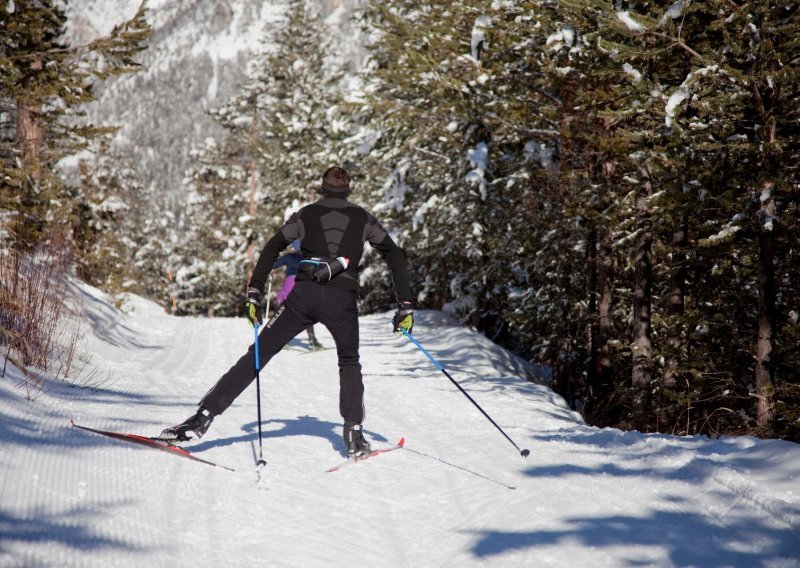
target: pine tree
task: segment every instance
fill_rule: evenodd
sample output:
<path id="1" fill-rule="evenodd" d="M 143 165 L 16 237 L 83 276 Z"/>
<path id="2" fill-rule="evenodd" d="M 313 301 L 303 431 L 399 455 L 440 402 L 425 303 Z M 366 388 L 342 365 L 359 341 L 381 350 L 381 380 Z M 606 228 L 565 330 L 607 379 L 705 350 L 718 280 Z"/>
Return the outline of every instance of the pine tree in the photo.
<path id="1" fill-rule="evenodd" d="M 239 314 L 243 285 L 247 279 L 247 253 L 248 237 L 245 226 L 239 221 L 242 214 L 248 210 L 248 172 L 244 164 L 227 153 L 228 147 L 218 145 L 214 139 L 208 139 L 204 147 L 193 150 L 192 155 L 196 165 L 189 170 L 185 182 L 189 191 L 188 203 L 179 222 L 182 236 L 175 252 L 180 259 L 174 268 L 176 306 L 178 314 L 195 314 L 231 316 Z"/>
<path id="2" fill-rule="evenodd" d="M 129 156 L 112 149 L 110 144 L 102 142 L 93 145 L 88 159 L 79 160 L 78 171 L 81 183 L 65 187 L 76 199 L 75 219 L 71 238 L 75 249 L 75 262 L 78 273 L 82 279 L 110 293 L 131 292 L 158 299 L 166 305 L 168 299 L 165 295 L 169 280 L 165 269 L 170 243 L 166 230 L 171 224 L 169 210 L 164 196 L 152 186 L 144 186 Z"/>
<path id="3" fill-rule="evenodd" d="M 346 150 L 342 140 L 348 133 L 340 108 L 342 98 L 335 83 L 336 71 L 326 61 L 328 40 L 324 23 L 305 0 L 291 0 L 279 24 L 264 36 L 264 51 L 251 63 L 247 81 L 232 99 L 210 113 L 226 129 L 226 136 L 218 145 L 215 141 L 194 153 L 197 163 L 187 174 L 187 181 L 193 193 L 190 211 L 184 218 L 189 236 L 178 251 L 179 265 L 175 270 L 179 312 L 229 315 L 238 312 L 243 285 L 251 271 L 264 236 L 278 230 L 292 211 L 315 199 L 321 173 L 331 164 L 341 162 Z"/>
<path id="4" fill-rule="evenodd" d="M 483 305 L 494 286 L 493 279 L 483 276 L 492 271 L 489 235 L 496 233 L 491 226 L 496 221 L 491 215 L 492 202 L 502 197 L 493 191 L 493 139 L 480 112 L 481 57 L 484 52 L 484 42 L 478 41 L 483 23 L 478 2 L 467 2 L 457 6 L 442 1 L 419 6 L 406 1 L 375 5 L 371 18 L 383 30 L 376 42 L 375 66 L 369 70 L 373 80 L 370 131 L 382 133 L 373 154 L 385 171 L 387 183 L 383 188 L 386 205 L 382 208 L 399 226 L 412 227 L 408 235 L 400 235 L 400 241 L 414 241 L 411 266 L 432 266 L 421 286 L 421 297 L 428 306 L 440 308 L 445 306 L 459 317 L 479 327 L 490 326 L 493 309 Z"/>
<path id="5" fill-rule="evenodd" d="M 755 389 L 759 400 L 758 419 L 762 429 L 768 427 L 772 388 L 769 358 L 776 326 L 774 262 L 770 259 L 774 246 L 775 205 L 772 188 L 776 179 L 792 180 L 792 174 L 774 163 L 776 154 L 796 152 L 796 133 L 777 124 L 792 125 L 793 104 L 788 100 L 778 103 L 782 82 L 793 83 L 791 64 L 781 68 L 780 61 L 797 61 L 796 42 L 775 39 L 794 37 L 791 32 L 796 26 L 796 9 L 773 3 L 746 3 L 740 6 L 729 2 L 674 4 L 664 9 L 659 3 L 618 3 L 564 2 L 573 11 L 598 13 L 598 46 L 618 58 L 623 57 L 645 87 L 635 113 L 645 120 L 629 133 L 649 155 L 647 179 L 656 185 L 649 207 L 655 214 L 654 252 L 673 251 L 675 263 L 655 262 L 654 268 L 670 276 L 656 286 L 665 290 L 666 302 L 653 314 L 660 326 L 666 323 L 667 344 L 654 347 L 669 357 L 668 368 L 659 370 L 662 386 L 689 384 L 687 407 L 696 409 L 694 417 L 684 416 L 685 424 L 724 424 L 725 412 L 734 428 L 737 416 L 728 409 L 747 406 L 748 392 L 738 387 L 732 367 L 744 368 L 749 364 L 738 356 L 749 350 L 745 337 L 758 335 Z M 730 307 L 739 301 L 740 289 L 730 287 L 731 281 L 757 291 L 758 300 L 730 318 Z M 685 247 L 697 234 L 704 248 L 692 251 Z M 749 212 L 747 203 L 755 195 L 760 205 L 755 215 Z M 756 249 L 758 262 L 741 263 L 737 258 L 752 258 Z M 716 274 L 707 274 L 704 267 L 717 265 Z M 688 259 L 696 260 L 687 272 Z"/>
<path id="6" fill-rule="evenodd" d="M 783 208 L 796 199 L 797 170 L 796 166 L 800 143 L 795 119 L 800 106 L 795 95 L 800 77 L 797 66 L 800 49 L 796 34 L 800 28 L 800 10 L 783 2 L 745 2 L 735 6 L 718 1 L 708 8 L 696 7 L 690 15 L 705 22 L 709 31 L 686 39 L 687 45 L 693 45 L 699 69 L 695 74 L 708 70 L 700 84 L 707 88 L 701 92 L 696 85 L 688 84 L 687 106 L 705 122 L 713 124 L 711 132 L 698 147 L 699 151 L 723 162 L 726 167 L 727 186 L 718 203 L 727 214 L 722 232 L 727 228 L 733 238 L 713 239 L 734 253 L 754 260 L 740 271 L 748 287 L 756 291 L 739 327 L 750 330 L 748 336 L 741 337 L 742 349 L 753 352 L 755 363 L 753 385 L 756 423 L 760 432 L 771 432 L 775 426 L 776 369 L 772 357 L 781 342 L 779 331 L 787 316 L 779 311 L 780 286 L 776 273 L 787 266 L 789 243 L 784 239 Z M 715 46 L 702 42 L 710 35 L 720 43 Z M 790 384 L 799 380 L 795 372 L 785 376 Z"/>
<path id="7" fill-rule="evenodd" d="M 124 291 L 127 283 L 138 279 L 138 275 L 131 264 L 128 250 L 134 250 L 129 240 L 130 232 L 122 229 L 134 225 L 132 217 L 139 217 L 143 213 L 142 186 L 130 165 L 123 166 L 124 156 L 106 154 L 107 150 L 98 150 L 91 166 L 85 162 L 80 163 L 81 184 L 75 193 L 78 201 L 78 209 L 73 236 L 77 253 L 78 272 L 85 281 L 112 293 Z"/>
<path id="8" fill-rule="evenodd" d="M 433 307 L 448 306 L 495 339 L 554 367 L 555 388 L 601 423 L 627 424 L 646 429 L 693 432 L 742 431 L 749 413 L 765 432 L 774 413 L 774 393 L 796 401 L 796 379 L 787 362 L 797 355 L 793 349 L 778 350 L 786 338 L 796 337 L 796 320 L 785 314 L 793 296 L 784 283 L 797 281 L 784 227 L 796 226 L 797 199 L 795 102 L 797 49 L 796 7 L 782 4 L 567 1 L 557 2 L 474 4 L 382 2 L 367 14 L 377 28 L 371 101 L 363 110 L 380 139 L 370 152 L 384 172 L 383 208 L 411 230 L 403 236 L 413 262 L 425 275 L 422 298 Z M 479 169 L 468 161 L 478 147 L 491 158 Z M 741 382 L 751 352 L 756 355 L 752 383 Z M 788 380 L 783 388 L 773 383 L 777 368 Z M 742 285 L 752 300 L 740 308 Z M 502 243 L 513 242 L 515 251 L 504 255 Z M 468 178 L 486 182 L 469 189 Z M 612 385 L 615 376 L 629 379 Z"/>
<path id="9" fill-rule="evenodd" d="M 68 226 L 72 213 L 72 203 L 53 167 L 60 158 L 86 146 L 89 140 L 108 133 L 111 129 L 82 124 L 80 106 L 92 100 L 91 86 L 93 81 L 113 73 L 129 72 L 138 68 L 134 60 L 149 32 L 143 3 L 133 18 L 113 30 L 109 36 L 97 40 L 86 46 L 67 46 L 62 39 L 66 17 L 60 4 L 47 0 L 22 0 L 8 3 L 0 10 L 0 100 L 5 120 L 14 119 L 13 133 L 0 149 L 0 184 L 0 206 L 5 211 L 15 211 L 15 233 L 20 240 L 29 244 L 37 242 L 47 227 Z"/>
<path id="10" fill-rule="evenodd" d="M 327 40 L 325 25 L 305 0 L 291 0 L 278 27 L 265 36 L 264 46 L 271 46 L 254 63 L 249 72 L 249 80 L 235 97 L 214 113 L 222 125 L 230 129 L 240 150 L 255 160 L 261 189 L 258 197 L 268 209 L 260 208 L 259 221 L 271 225 L 283 222 L 286 208 L 313 197 L 316 181 L 327 166 L 336 161 L 335 143 L 338 135 L 335 122 L 338 99 L 331 74 L 325 65 Z"/>

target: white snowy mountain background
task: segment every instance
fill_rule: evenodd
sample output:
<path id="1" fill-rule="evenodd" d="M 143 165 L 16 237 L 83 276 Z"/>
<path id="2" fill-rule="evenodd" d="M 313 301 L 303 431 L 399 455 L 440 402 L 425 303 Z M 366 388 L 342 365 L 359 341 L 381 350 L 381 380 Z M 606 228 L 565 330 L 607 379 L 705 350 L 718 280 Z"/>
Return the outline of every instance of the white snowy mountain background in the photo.
<path id="1" fill-rule="evenodd" d="M 81 322 L 80 363 L 66 381 L 48 381 L 32 391 L 17 369 L 7 368 L 0 392 L 0 566 L 451 566 L 800 566 L 800 447 L 788 442 L 742 437 L 711 438 L 652 435 L 589 427 L 547 385 L 546 374 L 436 311 L 418 313 L 415 335 L 530 457 L 526 460 L 410 342 L 391 333 L 389 312 L 361 318 L 368 436 L 378 448 L 405 437 L 405 448 L 331 474 L 324 470 L 343 461 L 334 349 L 310 353 L 301 335 L 262 372 L 263 450 L 269 466 L 257 477 L 258 431 L 254 385 L 214 424 L 204 439 L 187 447 L 199 457 L 235 469 L 231 472 L 74 429 L 69 421 L 95 428 L 150 436 L 193 413 L 198 399 L 254 339 L 242 318 L 173 318 L 155 303 L 129 294 L 122 303 L 87 285 L 72 282 L 70 298 Z M 143 72 L 105 82 L 88 114 L 96 122 L 121 125 L 114 145 L 131 158 L 144 182 L 180 201 L 191 149 L 220 131 L 206 113 L 233 94 L 284 6 L 280 2 L 150 0 L 148 17 L 153 29 L 150 47 L 142 56 Z M 70 38 L 79 44 L 104 33 L 137 11 L 139 0 L 70 0 Z M 343 26 L 357 1 L 319 0 L 319 11 L 346 39 L 335 57 L 357 67 L 362 56 L 355 27 Z M 332 348 L 331 336 L 318 327 L 320 341 Z"/>
<path id="2" fill-rule="evenodd" d="M 89 119 L 97 123 L 119 126 L 120 130 L 114 138 L 114 146 L 130 156 L 145 184 L 180 199 L 184 174 L 190 164 L 190 151 L 210 137 L 221 136 L 222 128 L 206 113 L 222 104 L 239 89 L 246 76 L 248 63 L 270 46 L 265 43 L 284 9 L 282 2 L 257 0 L 147 0 L 148 18 L 152 30 L 148 48 L 140 57 L 142 71 L 133 75 L 110 79 L 97 86 L 97 101 L 86 109 Z M 69 19 L 69 39 L 77 45 L 108 33 L 116 25 L 135 14 L 142 0 L 73 0 L 67 4 Z M 347 40 L 338 43 L 340 51 L 333 55 L 337 60 L 357 66 L 362 56 L 357 26 L 347 23 L 357 0 L 319 0 L 317 7 L 324 21 Z"/>

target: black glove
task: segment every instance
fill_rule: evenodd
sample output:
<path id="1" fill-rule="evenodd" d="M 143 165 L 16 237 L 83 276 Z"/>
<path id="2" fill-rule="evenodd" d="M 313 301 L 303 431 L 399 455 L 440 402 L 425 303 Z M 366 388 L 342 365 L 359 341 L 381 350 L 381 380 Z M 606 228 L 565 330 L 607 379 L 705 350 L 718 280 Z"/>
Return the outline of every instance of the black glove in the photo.
<path id="1" fill-rule="evenodd" d="M 412 301 L 401 301 L 395 314 L 393 320 L 393 331 L 396 333 L 400 333 L 404 330 L 409 333 L 412 333 L 414 323 L 412 307 Z"/>
<path id="2" fill-rule="evenodd" d="M 261 293 L 257 288 L 249 287 L 247 293 L 247 299 L 245 305 L 245 315 L 252 328 L 254 327 L 257 319 L 259 325 L 263 324 Z"/>

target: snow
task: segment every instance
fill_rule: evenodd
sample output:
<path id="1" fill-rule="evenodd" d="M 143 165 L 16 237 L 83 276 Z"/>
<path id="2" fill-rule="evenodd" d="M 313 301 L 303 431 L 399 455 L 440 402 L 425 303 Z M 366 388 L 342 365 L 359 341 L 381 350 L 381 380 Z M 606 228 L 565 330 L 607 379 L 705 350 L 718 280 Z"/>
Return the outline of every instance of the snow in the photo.
<path id="1" fill-rule="evenodd" d="M 250 387 L 191 449 L 201 458 L 235 468 L 234 473 L 71 428 L 69 421 L 95 428 L 151 435 L 193 413 L 197 401 L 250 343 L 253 333 L 242 319 L 175 318 L 140 297 L 128 296 L 121 312 L 99 291 L 85 286 L 75 289 L 82 299 L 84 332 L 80 348 L 92 358 L 71 380 L 91 388 L 50 381 L 33 402 L 26 401 L 17 370 L 10 366 L 0 385 L 0 566 L 301 566 L 305 567 L 532 566 L 800 566 L 800 445 L 748 437 L 707 438 L 654 435 L 589 427 L 549 387 L 525 379 L 533 368 L 480 335 L 456 325 L 440 312 L 419 312 L 414 335 L 519 446 L 532 451 L 527 461 L 407 339 L 390 333 L 391 312 L 361 317 L 362 355 L 368 417 L 364 427 L 375 446 L 389 445 L 404 435 L 407 447 L 330 474 L 324 471 L 342 461 L 335 349 L 309 353 L 302 333 L 262 371 L 263 452 L 268 462 L 258 486 L 255 465 L 258 443 L 254 385 Z M 331 336 L 318 325 L 317 334 L 326 347 L 332 346 Z"/>
<path id="2" fill-rule="evenodd" d="M 633 18 L 627 10 L 625 11 L 617 11 L 616 14 L 617 18 L 630 30 L 634 32 L 641 33 L 647 31 L 645 26 L 644 26 Z"/>
<path id="3" fill-rule="evenodd" d="M 673 126 L 676 110 L 679 106 L 692 95 L 694 89 L 703 78 L 713 73 L 719 72 L 719 67 L 715 65 L 711 65 L 691 71 L 686 77 L 682 83 L 668 99 L 665 108 L 665 123 L 667 127 Z"/>
<path id="4" fill-rule="evenodd" d="M 545 41 L 545 45 L 550 47 L 550 51 L 557 52 L 564 46 L 573 47 L 575 39 L 575 31 L 569 27 L 564 27 L 558 32 L 550 35 Z"/>
<path id="5" fill-rule="evenodd" d="M 480 61 L 482 51 L 487 47 L 486 29 L 492 25 L 492 19 L 488 16 L 480 16 L 475 20 L 471 34 L 471 56 L 476 61 Z"/>
<path id="6" fill-rule="evenodd" d="M 425 217 L 429 211 L 437 207 L 441 200 L 438 195 L 433 195 L 415 211 L 412 217 L 412 224 L 414 229 L 424 224 Z"/>
<path id="7" fill-rule="evenodd" d="M 405 195 L 414 190 L 406 181 L 406 176 L 408 172 L 413 166 L 413 162 L 407 158 L 399 159 L 398 164 L 391 173 L 387 176 L 382 188 L 384 195 L 381 204 L 375 207 L 375 212 L 378 213 L 388 210 L 402 211 L 404 207 Z M 418 211 L 415 217 L 415 225 L 424 221 L 425 210 Z"/>
<path id="8" fill-rule="evenodd" d="M 632 77 L 633 84 L 637 84 L 641 82 L 642 75 L 641 72 L 636 69 L 628 63 L 624 63 L 622 67 L 624 72 Z"/>
<path id="9" fill-rule="evenodd" d="M 545 168 L 551 168 L 554 164 L 554 150 L 536 141 L 529 141 L 525 144 L 524 151 L 524 155 L 527 160 L 535 159 Z"/>
<path id="10" fill-rule="evenodd" d="M 143 65 L 139 73 L 114 77 L 93 86 L 98 100 L 84 107 L 89 121 L 97 124 L 121 126 L 113 138 L 114 148 L 131 157 L 144 184 L 158 187 L 176 200 L 183 199 L 181 180 L 191 164 L 188 152 L 210 134 L 222 137 L 222 129 L 207 111 L 218 107 L 231 97 L 244 81 L 248 61 L 257 60 L 274 47 L 271 38 L 286 8 L 286 2 L 263 2 L 256 0 L 239 0 L 231 2 L 148 0 L 146 17 L 152 30 L 147 49 L 135 58 Z M 65 40 L 72 45 L 84 45 L 110 32 L 112 28 L 133 16 L 141 4 L 141 0 L 82 0 L 65 3 L 68 19 Z M 153 124 L 169 124 L 170 128 L 154 128 Z"/>
<path id="11" fill-rule="evenodd" d="M 667 10 L 662 17 L 661 21 L 662 25 L 668 19 L 673 19 L 673 20 L 681 18 L 683 16 L 686 5 L 686 0 L 676 0 Z"/>
<path id="12" fill-rule="evenodd" d="M 761 195 L 760 193 L 759 200 L 762 205 L 772 199 L 772 193 L 775 187 L 771 184 L 767 184 L 762 190 Z"/>
<path id="13" fill-rule="evenodd" d="M 62 3 L 71 18 L 76 18 L 80 21 L 77 27 L 73 21 L 67 31 L 67 36 L 79 43 L 87 43 L 102 36 L 110 34 L 115 27 L 128 20 L 136 14 L 141 4 L 141 0 L 83 0 L 79 3 Z M 153 10 L 153 2 L 148 2 L 148 9 Z"/>
<path id="14" fill-rule="evenodd" d="M 486 176 L 489 163 L 489 152 L 488 145 L 484 142 L 479 142 L 473 149 L 469 149 L 467 153 L 467 157 L 473 169 L 466 174 L 465 180 L 473 184 L 478 186 L 482 202 L 485 201 L 488 195 L 488 186 Z"/>

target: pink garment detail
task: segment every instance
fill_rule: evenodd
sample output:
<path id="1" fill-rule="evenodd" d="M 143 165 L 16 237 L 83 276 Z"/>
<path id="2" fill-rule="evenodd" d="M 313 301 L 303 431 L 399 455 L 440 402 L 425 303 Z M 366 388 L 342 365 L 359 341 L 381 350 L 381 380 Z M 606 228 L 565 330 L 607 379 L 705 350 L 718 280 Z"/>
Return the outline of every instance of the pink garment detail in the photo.
<path id="1" fill-rule="evenodd" d="M 276 299 L 279 304 L 283 304 L 287 298 L 294 286 L 295 282 L 296 275 L 286 276 L 282 289 L 277 293 Z"/>

